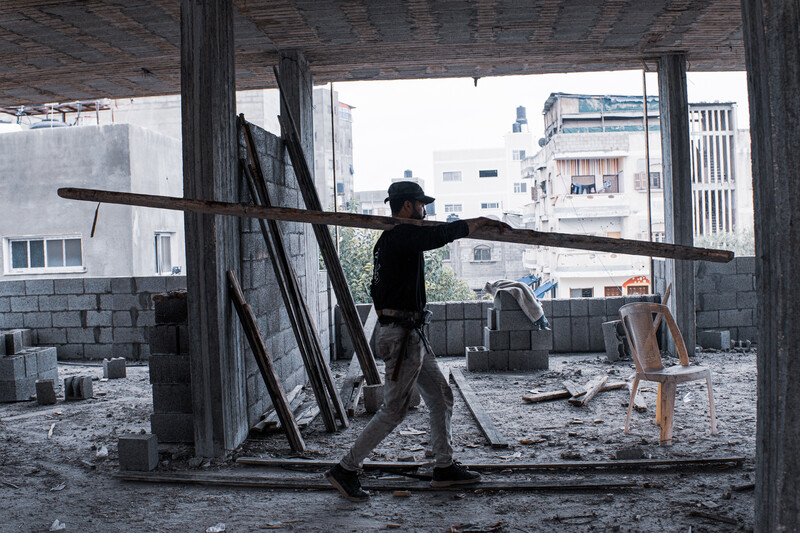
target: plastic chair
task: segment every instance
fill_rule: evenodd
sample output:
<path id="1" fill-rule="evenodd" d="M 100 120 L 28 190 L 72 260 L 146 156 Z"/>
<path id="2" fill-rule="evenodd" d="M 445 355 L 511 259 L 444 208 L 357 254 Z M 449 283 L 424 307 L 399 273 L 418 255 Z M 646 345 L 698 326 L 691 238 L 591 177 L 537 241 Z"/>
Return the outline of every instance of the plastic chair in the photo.
<path id="1" fill-rule="evenodd" d="M 621 322 L 629 340 L 636 369 L 624 432 L 628 432 L 635 395 L 640 381 L 659 382 L 656 415 L 656 423 L 661 426 L 660 439 L 662 444 L 671 444 L 672 438 L 674 405 L 676 393 L 676 385 L 680 383 L 705 379 L 708 391 L 712 434 L 716 434 L 716 422 L 710 369 L 700 366 L 690 366 L 684 341 L 675 321 L 666 305 L 652 303 L 632 303 L 621 307 L 619 311 Z M 662 316 L 675 343 L 681 364 L 666 369 L 662 363 L 656 335 Z"/>

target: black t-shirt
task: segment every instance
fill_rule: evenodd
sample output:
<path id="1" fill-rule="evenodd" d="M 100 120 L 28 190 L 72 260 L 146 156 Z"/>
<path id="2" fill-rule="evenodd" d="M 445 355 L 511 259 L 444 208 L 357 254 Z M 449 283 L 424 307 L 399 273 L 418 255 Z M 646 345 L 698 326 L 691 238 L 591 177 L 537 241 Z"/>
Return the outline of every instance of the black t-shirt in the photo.
<path id="1" fill-rule="evenodd" d="M 426 302 L 423 252 L 441 247 L 450 242 L 468 235 L 469 231 L 468 224 L 462 220 L 436 226 L 420 226 L 403 224 L 384 232 L 378 240 L 373 251 L 373 260 L 374 268 L 371 286 L 371 294 L 376 310 L 391 309 L 414 311 L 423 311 Z"/>

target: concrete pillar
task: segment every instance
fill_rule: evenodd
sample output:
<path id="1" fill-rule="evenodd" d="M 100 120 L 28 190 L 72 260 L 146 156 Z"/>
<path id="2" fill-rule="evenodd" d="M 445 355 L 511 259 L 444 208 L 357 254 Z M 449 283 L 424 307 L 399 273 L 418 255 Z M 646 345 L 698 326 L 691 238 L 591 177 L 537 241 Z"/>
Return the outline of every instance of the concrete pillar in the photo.
<path id="1" fill-rule="evenodd" d="M 666 242 L 691 246 L 693 242 L 693 225 L 690 144 L 686 71 L 686 57 L 676 54 L 658 58 L 660 122 L 664 184 L 665 236 Z M 666 259 L 666 283 L 672 283 L 672 295 L 669 305 L 681 332 L 689 355 L 694 355 L 696 332 L 694 294 L 694 270 L 692 261 Z"/>
<path id="2" fill-rule="evenodd" d="M 760 532 L 797 531 L 800 526 L 800 456 L 796 451 L 800 439 L 800 336 L 797 320 L 800 315 L 800 277 L 797 272 L 798 243 L 800 239 L 798 208 L 800 204 L 800 119 L 800 24 L 800 6 L 796 0 L 742 1 L 744 38 L 750 108 L 756 240 L 756 273 L 758 289 L 759 332 L 756 461 L 755 530 Z"/>
<path id="3" fill-rule="evenodd" d="M 239 327 L 227 296 L 226 269 L 239 270 L 239 218 L 195 214 L 187 212 L 185 217 L 188 303 L 192 388 L 196 454 L 209 457 L 221 455 L 237 446 L 247 435 L 245 363 L 238 338 Z M 181 81 L 184 197 L 235 202 L 239 200 L 236 168 L 234 36 L 233 31 L 233 3 L 223 0 L 181 0 Z"/>

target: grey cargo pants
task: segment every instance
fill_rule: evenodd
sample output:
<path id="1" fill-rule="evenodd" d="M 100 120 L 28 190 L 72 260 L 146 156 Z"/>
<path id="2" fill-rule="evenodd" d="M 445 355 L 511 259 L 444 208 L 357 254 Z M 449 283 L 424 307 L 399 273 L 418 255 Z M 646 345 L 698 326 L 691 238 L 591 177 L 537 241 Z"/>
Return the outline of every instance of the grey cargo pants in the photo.
<path id="1" fill-rule="evenodd" d="M 408 336 L 407 355 L 401 353 L 402 343 L 407 330 L 395 324 L 379 324 L 377 335 L 377 353 L 385 361 L 384 403 L 359 436 L 353 446 L 340 463 L 346 469 L 355 470 L 361 467 L 365 458 L 406 416 L 412 398 L 412 388 L 416 385 L 430 412 L 431 445 L 435 456 L 435 466 L 444 467 L 452 464 L 451 429 L 451 419 L 453 404 L 453 392 L 437 364 L 433 353 L 429 353 L 419 335 L 413 329 Z M 390 379 L 400 358 L 404 358 L 397 381 Z"/>

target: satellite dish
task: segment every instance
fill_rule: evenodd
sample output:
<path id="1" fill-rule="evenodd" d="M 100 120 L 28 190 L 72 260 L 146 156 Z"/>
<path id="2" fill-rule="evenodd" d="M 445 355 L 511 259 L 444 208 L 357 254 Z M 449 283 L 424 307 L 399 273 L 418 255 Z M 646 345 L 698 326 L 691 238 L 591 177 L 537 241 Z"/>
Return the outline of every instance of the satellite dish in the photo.
<path id="1" fill-rule="evenodd" d="M 540 147 L 544 147 L 546 143 L 547 142 L 545 138 L 541 138 L 538 140 L 538 144 Z"/>

